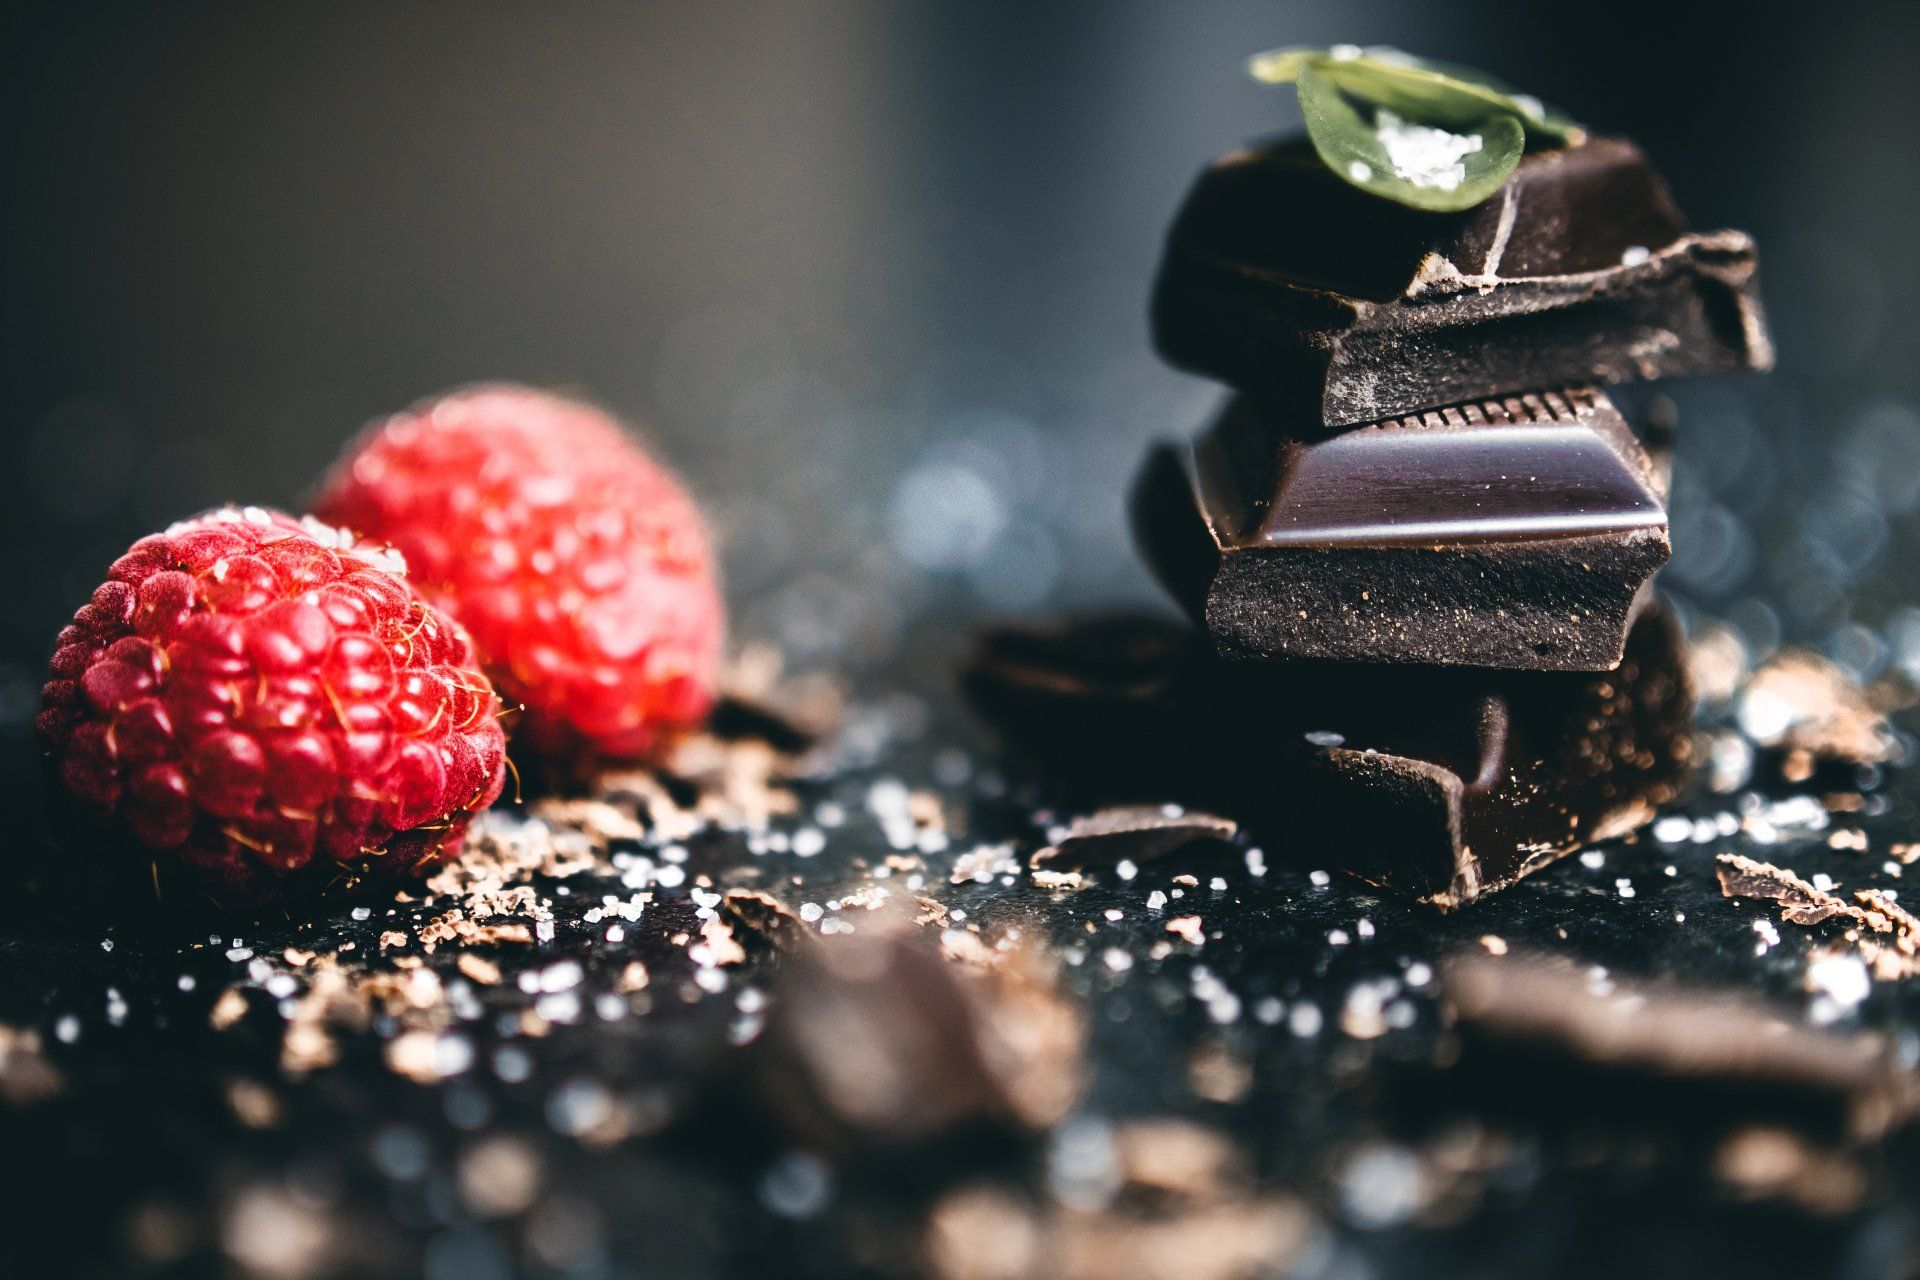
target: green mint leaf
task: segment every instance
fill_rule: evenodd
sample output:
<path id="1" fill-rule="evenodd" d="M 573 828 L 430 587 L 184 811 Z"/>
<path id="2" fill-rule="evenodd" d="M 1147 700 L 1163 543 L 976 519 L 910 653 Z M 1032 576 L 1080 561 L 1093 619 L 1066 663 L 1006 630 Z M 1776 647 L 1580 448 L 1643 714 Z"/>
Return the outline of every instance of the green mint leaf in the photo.
<path id="1" fill-rule="evenodd" d="M 1249 74 L 1255 79 L 1268 84 L 1285 84 L 1294 83 L 1301 68 L 1309 62 L 1325 58 L 1327 50 L 1309 47 L 1288 47 L 1259 54 L 1250 59 L 1248 65 Z"/>
<path id="2" fill-rule="evenodd" d="M 1526 133 L 1521 115 L 1506 101 L 1490 101 L 1488 91 L 1430 73 L 1359 58 L 1305 60 L 1295 71 L 1300 101 L 1310 139 L 1323 162 L 1345 180 L 1373 194 L 1428 211 L 1449 212 L 1470 208 L 1495 192 L 1515 170 L 1525 149 Z"/>
<path id="3" fill-rule="evenodd" d="M 1510 175 L 1528 144 L 1576 144 L 1585 137 L 1580 125 L 1495 77 L 1465 66 L 1417 57 L 1392 47 L 1342 44 L 1323 50 L 1294 46 L 1257 55 L 1249 61 L 1249 74 L 1266 84 L 1296 84 L 1311 140 L 1322 159 L 1346 180 L 1373 193 L 1420 209 L 1456 211 L 1485 199 Z"/>
<path id="4" fill-rule="evenodd" d="M 1358 60 L 1445 79 L 1468 89 L 1485 91 L 1490 104 L 1508 105 L 1522 115 L 1530 134 L 1541 136 L 1542 141 L 1561 142 L 1576 141 L 1584 131 L 1569 117 L 1547 106 L 1537 97 L 1522 92 L 1498 77 L 1464 65 L 1420 57 L 1389 46 L 1368 46 L 1360 51 Z M 1307 51 L 1291 51 L 1305 56 Z"/>

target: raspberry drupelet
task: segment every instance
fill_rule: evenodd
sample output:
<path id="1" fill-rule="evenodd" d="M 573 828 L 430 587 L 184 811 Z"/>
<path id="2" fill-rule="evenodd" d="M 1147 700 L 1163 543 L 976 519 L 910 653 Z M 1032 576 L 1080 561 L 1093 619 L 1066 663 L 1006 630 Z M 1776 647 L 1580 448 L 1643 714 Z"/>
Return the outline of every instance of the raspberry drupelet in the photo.
<path id="1" fill-rule="evenodd" d="M 372 425 L 329 476 L 314 507 L 321 517 L 394 545 L 407 557 L 416 586 L 465 624 L 505 700 L 524 705 L 524 715 L 510 720 L 517 743 L 549 756 L 640 757 L 654 749 L 664 732 L 700 721 L 711 707 L 720 666 L 725 618 L 713 558 L 701 513 L 673 475 L 648 456 L 615 421 L 591 406 L 522 387 L 490 384 L 449 394 Z"/>
<path id="2" fill-rule="evenodd" d="M 114 815 L 155 858 L 155 872 L 182 878 L 223 906 L 249 906 L 339 881 L 412 875 L 458 851 L 471 816 L 494 802 L 502 786 L 506 757 L 496 698 L 463 630 L 412 590 L 399 555 L 316 522 L 250 508 L 215 511 L 136 542 L 59 637 L 37 724 L 41 741 L 66 789 L 85 806 Z"/>

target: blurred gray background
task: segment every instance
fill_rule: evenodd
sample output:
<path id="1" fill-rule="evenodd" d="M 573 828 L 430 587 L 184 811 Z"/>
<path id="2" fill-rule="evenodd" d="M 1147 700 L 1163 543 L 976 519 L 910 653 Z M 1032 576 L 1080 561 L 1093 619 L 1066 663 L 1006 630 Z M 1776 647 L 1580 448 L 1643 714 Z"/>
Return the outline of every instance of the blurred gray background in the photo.
<path id="1" fill-rule="evenodd" d="M 632 420 L 697 488 L 721 535 L 740 636 L 777 636 L 799 661 L 916 667 L 931 686 L 973 619 L 1154 598 L 1123 531 L 1122 491 L 1148 440 L 1199 426 L 1219 391 L 1156 363 L 1145 325 L 1146 294 L 1166 222 L 1207 158 L 1298 121 L 1291 95 L 1254 85 L 1240 70 L 1248 53 L 1290 43 L 1385 42 L 1482 66 L 1648 148 L 1696 223 L 1754 231 L 1782 360 L 1768 380 L 1684 387 L 1672 591 L 1769 645 L 1781 634 L 1822 645 L 1863 670 L 1920 656 L 1911 559 L 1920 525 L 1915 219 L 1920 183 L 1914 5 L 1851 0 L 1792 10 L 1666 0 L 1571 6 L 1486 0 L 1042 3 L 706 0 L 667 4 L 11 5 L 6 22 L 5 378 L 7 555 L 0 562 L 0 733 L 21 749 L 53 633 L 131 539 L 227 499 L 294 507 L 346 438 L 366 420 L 455 383 L 501 377 L 583 391 Z"/>

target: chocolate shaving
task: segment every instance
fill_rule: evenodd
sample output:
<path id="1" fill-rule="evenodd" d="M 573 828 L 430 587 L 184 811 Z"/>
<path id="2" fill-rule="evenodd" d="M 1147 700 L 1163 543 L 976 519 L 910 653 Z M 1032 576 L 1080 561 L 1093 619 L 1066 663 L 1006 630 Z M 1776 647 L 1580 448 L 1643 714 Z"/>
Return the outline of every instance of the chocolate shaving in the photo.
<path id="1" fill-rule="evenodd" d="M 1111 867 L 1123 860 L 1142 863 L 1164 858 L 1199 843 L 1226 843 L 1238 834 L 1238 823 L 1211 814 L 1168 807 L 1138 805 L 1109 807 L 1073 821 L 1060 840 L 1033 855 L 1033 866 L 1050 870 L 1083 870 Z"/>
<path id="2" fill-rule="evenodd" d="M 1885 917 L 1819 889 L 1790 870 L 1737 854 L 1725 853 L 1718 856 L 1717 874 L 1724 896 L 1774 901 L 1780 905 L 1782 918 L 1793 924 L 1811 926 L 1835 917 L 1845 917 L 1881 932 L 1889 926 Z"/>

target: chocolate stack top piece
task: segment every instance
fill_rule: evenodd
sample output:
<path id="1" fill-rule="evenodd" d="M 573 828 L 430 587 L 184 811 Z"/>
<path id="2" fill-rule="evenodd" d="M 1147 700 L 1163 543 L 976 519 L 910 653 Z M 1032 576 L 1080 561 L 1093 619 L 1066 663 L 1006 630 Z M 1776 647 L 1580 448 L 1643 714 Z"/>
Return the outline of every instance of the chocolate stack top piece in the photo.
<path id="1" fill-rule="evenodd" d="M 1767 369 L 1773 357 L 1756 294 L 1754 245 L 1744 232 L 1690 232 L 1663 182 L 1634 144 L 1594 136 L 1574 146 L 1528 153 L 1498 193 L 1463 212 L 1433 214 L 1361 191 L 1330 170 L 1304 138 L 1229 156 L 1210 167 L 1198 181 L 1173 225 L 1155 292 L 1154 334 L 1161 353 L 1176 365 L 1209 374 L 1295 418 L 1337 428 L 1490 396 L 1566 385 Z"/>

